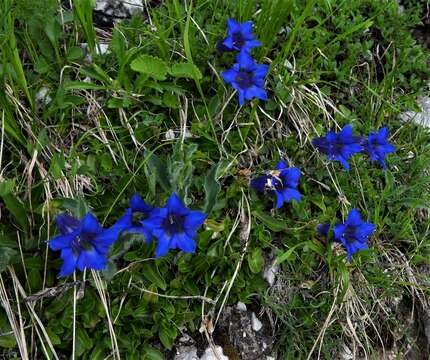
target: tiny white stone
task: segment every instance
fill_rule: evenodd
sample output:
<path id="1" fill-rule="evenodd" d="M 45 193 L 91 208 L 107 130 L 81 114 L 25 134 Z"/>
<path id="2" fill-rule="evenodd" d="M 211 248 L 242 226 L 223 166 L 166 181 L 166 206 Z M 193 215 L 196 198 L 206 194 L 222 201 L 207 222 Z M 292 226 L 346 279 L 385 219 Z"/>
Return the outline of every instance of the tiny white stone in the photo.
<path id="1" fill-rule="evenodd" d="M 243 303 L 239 301 L 236 306 L 239 311 L 246 311 L 247 309 L 246 304 Z"/>
<path id="2" fill-rule="evenodd" d="M 174 140 L 175 138 L 175 134 L 173 130 L 171 129 L 169 129 L 165 134 L 165 139 L 168 140 Z"/>
<path id="3" fill-rule="evenodd" d="M 267 360 L 275 360 L 275 358 L 271 356 L 267 356 L 266 359 Z"/>
<path id="4" fill-rule="evenodd" d="M 272 263 L 265 267 L 263 275 L 263 277 L 269 284 L 271 286 L 273 285 L 275 281 L 276 273 L 278 272 L 279 266 L 276 262 L 276 258 Z"/>
<path id="5" fill-rule="evenodd" d="M 96 46 L 95 51 L 97 55 L 103 55 L 107 53 L 108 53 L 108 48 L 110 46 L 106 43 L 101 43 Z"/>
<path id="6" fill-rule="evenodd" d="M 36 94 L 35 99 L 36 103 L 47 105 L 48 104 L 52 101 L 52 98 L 48 95 L 49 89 L 50 88 L 43 86 Z"/>
<path id="7" fill-rule="evenodd" d="M 216 346 L 215 349 L 218 356 L 218 358 L 212 349 L 211 347 L 207 348 L 204 353 L 200 360 L 229 360 L 229 358 L 223 354 L 223 351 L 221 347 L 220 346 Z"/>
<path id="8" fill-rule="evenodd" d="M 407 111 L 399 115 L 401 120 L 406 121 L 412 120 L 415 124 L 421 125 L 425 127 L 430 128 L 430 97 L 420 96 L 416 99 L 418 104 L 421 108 L 422 112 Z"/>
<path id="9" fill-rule="evenodd" d="M 252 329 L 257 332 L 263 327 L 263 325 L 259 319 L 257 317 L 253 311 L 252 316 L 252 321 L 251 319 L 252 325 Z"/>
<path id="10" fill-rule="evenodd" d="M 174 358 L 174 360 L 199 360 L 199 358 L 197 355 L 197 351 L 196 347 L 192 346 L 181 346 L 176 349 L 176 354 Z"/>

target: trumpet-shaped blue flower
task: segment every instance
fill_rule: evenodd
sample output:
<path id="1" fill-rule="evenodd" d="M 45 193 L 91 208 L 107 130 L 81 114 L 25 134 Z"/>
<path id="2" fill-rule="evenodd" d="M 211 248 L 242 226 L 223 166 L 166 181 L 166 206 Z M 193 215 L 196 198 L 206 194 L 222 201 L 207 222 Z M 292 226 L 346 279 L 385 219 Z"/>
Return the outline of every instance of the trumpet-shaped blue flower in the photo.
<path id="1" fill-rule="evenodd" d="M 301 199 L 301 195 L 297 189 L 301 175 L 300 170 L 296 167 L 289 168 L 285 161 L 279 161 L 274 170 L 251 181 L 251 186 L 260 192 L 274 193 L 276 197 L 276 208 L 279 208 L 283 206 L 284 202 L 289 202 L 293 200 L 300 201 Z"/>
<path id="2" fill-rule="evenodd" d="M 248 21 L 243 23 L 239 23 L 232 19 L 227 19 L 228 32 L 228 36 L 222 43 L 223 47 L 227 50 L 233 51 L 234 50 L 239 51 L 243 50 L 248 51 L 255 47 L 262 45 L 258 40 L 256 40 L 253 34 L 252 27 L 253 25 L 251 21 Z"/>
<path id="3" fill-rule="evenodd" d="M 317 227 L 317 231 L 319 235 L 323 237 L 327 237 L 330 229 L 330 224 L 326 223 L 322 223 L 324 224 L 319 224 Z"/>
<path id="4" fill-rule="evenodd" d="M 327 155 L 329 160 L 336 160 L 340 162 L 346 170 L 349 170 L 349 166 L 348 159 L 353 155 L 364 150 L 361 144 L 363 139 L 362 137 L 352 135 L 352 128 L 349 124 L 344 126 L 339 133 L 329 131 L 326 136 L 313 139 L 312 143 L 318 150 Z"/>
<path id="5" fill-rule="evenodd" d="M 155 208 L 147 219 L 142 221 L 143 226 L 150 230 L 153 236 L 155 236 L 158 240 L 156 251 L 156 258 L 165 255 L 169 249 L 179 249 L 188 253 L 194 253 L 196 248 L 196 231 L 205 221 L 207 215 L 201 212 L 188 209 L 176 193 L 173 193 L 168 199 L 165 207 L 161 208 Z"/>
<path id="6" fill-rule="evenodd" d="M 256 98 L 263 100 L 267 100 L 267 94 L 263 87 L 264 87 L 264 79 L 268 72 L 269 66 L 265 64 L 258 65 L 246 51 L 241 51 L 237 56 L 237 63 L 235 63 L 231 69 L 223 71 L 221 75 L 226 83 L 231 84 L 233 88 L 238 91 L 240 105 L 244 105 L 245 99 L 250 100 Z"/>
<path id="7" fill-rule="evenodd" d="M 333 229 L 334 235 L 334 239 L 342 244 L 346 248 L 348 260 L 352 261 L 351 260 L 354 253 L 361 249 L 368 249 L 368 239 L 375 230 L 376 226 L 371 223 L 362 221 L 359 211 L 354 207 L 349 213 L 347 219 L 344 224 L 339 224 L 335 225 Z"/>
<path id="8" fill-rule="evenodd" d="M 147 204 L 138 194 L 134 194 L 130 200 L 130 208 L 126 209 L 125 214 L 111 227 L 118 230 L 118 234 L 124 231 L 131 233 L 139 233 L 143 234 L 148 244 L 151 241 L 152 235 L 149 229 L 144 226 L 141 221 L 148 217 L 153 209 L 153 207 Z"/>
<path id="9" fill-rule="evenodd" d="M 367 139 L 364 144 L 365 151 L 369 154 L 371 161 L 378 161 L 381 166 L 385 169 L 386 168 L 385 159 L 388 153 L 395 152 L 396 148 L 391 144 L 388 141 L 389 130 L 385 127 L 380 129 L 377 133 L 370 133 Z"/>
<path id="10" fill-rule="evenodd" d="M 103 229 L 96 218 L 92 214 L 88 213 L 80 220 L 66 214 L 61 214 L 56 217 L 56 224 L 61 234 L 48 241 L 48 245 L 52 250 L 56 251 L 60 250 L 63 263 L 59 275 L 61 277 L 71 275 L 76 268 L 82 271 L 86 268 L 97 270 L 101 270 L 105 268 L 107 260 L 107 254 L 111 245 L 117 238 L 118 232 L 114 229 Z"/>

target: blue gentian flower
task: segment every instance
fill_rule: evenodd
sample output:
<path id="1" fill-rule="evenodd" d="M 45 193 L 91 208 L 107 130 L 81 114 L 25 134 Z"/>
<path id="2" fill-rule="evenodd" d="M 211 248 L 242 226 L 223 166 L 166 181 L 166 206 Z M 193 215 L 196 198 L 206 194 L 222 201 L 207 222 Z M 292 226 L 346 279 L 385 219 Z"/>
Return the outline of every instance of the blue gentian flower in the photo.
<path id="1" fill-rule="evenodd" d="M 346 170 L 349 170 L 349 164 L 347 160 L 353 155 L 362 151 L 363 151 L 362 141 L 362 137 L 352 135 L 352 128 L 349 124 L 344 126 L 339 133 L 329 131 L 326 136 L 313 139 L 312 143 L 318 150 L 327 155 L 329 160 L 336 160 L 340 162 Z"/>
<path id="2" fill-rule="evenodd" d="M 188 209 L 176 193 L 173 193 L 168 199 L 165 207 L 161 208 L 157 208 L 152 211 L 148 219 L 142 221 L 143 226 L 150 230 L 153 236 L 155 236 L 158 240 L 156 251 L 157 258 L 166 254 L 171 249 L 179 249 L 187 253 L 194 253 L 196 248 L 195 236 L 197 236 L 196 231 L 205 221 L 207 215 L 201 212 Z"/>
<path id="3" fill-rule="evenodd" d="M 148 217 L 153 209 L 153 207 L 147 204 L 138 194 L 134 194 L 130 200 L 130 208 L 127 209 L 125 213 L 112 227 L 118 230 L 118 234 L 124 231 L 131 233 L 139 233 L 143 234 L 148 244 L 151 241 L 152 235 L 149 229 L 144 226 L 141 221 Z"/>
<path id="4" fill-rule="evenodd" d="M 385 169 L 386 168 L 385 159 L 388 153 L 395 152 L 396 148 L 391 144 L 388 141 L 389 130 L 385 127 L 380 129 L 377 133 L 370 133 L 367 139 L 364 144 L 365 151 L 369 154 L 371 161 L 378 161 L 381 166 Z"/>
<path id="5" fill-rule="evenodd" d="M 67 276 L 73 273 L 76 268 L 82 271 L 86 268 L 97 270 L 104 270 L 107 260 L 107 254 L 111 245 L 117 238 L 118 232 L 114 229 L 103 229 L 96 218 L 92 214 L 88 213 L 80 220 L 66 214 L 61 214 L 56 217 L 56 224 L 61 234 L 48 241 L 49 247 L 55 251 L 61 250 L 61 256 L 63 263 L 59 275 L 60 277 Z"/>
<path id="6" fill-rule="evenodd" d="M 351 260 L 354 253 L 361 249 L 368 249 L 368 244 L 367 244 L 369 236 L 375 231 L 376 227 L 374 224 L 367 222 L 361 220 L 360 212 L 354 207 L 349 213 L 346 222 L 342 224 L 338 224 L 334 226 L 333 230 L 334 234 L 334 239 L 340 242 L 346 248 L 348 260 L 352 261 Z"/>
<path id="7" fill-rule="evenodd" d="M 297 167 L 293 167 L 289 168 L 287 163 L 284 160 L 279 161 L 274 170 L 251 181 L 251 186 L 260 192 L 274 193 L 276 196 L 276 208 L 279 208 L 283 206 L 284 202 L 289 202 L 293 200 L 300 201 L 301 199 L 301 195 L 297 189 L 300 177 L 301 176 L 300 171 Z"/>
<path id="8" fill-rule="evenodd" d="M 326 223 L 322 223 L 324 224 L 319 224 L 317 227 L 317 231 L 319 235 L 323 237 L 327 237 L 330 229 L 330 224 Z"/>
<path id="9" fill-rule="evenodd" d="M 262 45 L 259 41 L 255 39 L 253 34 L 252 27 L 253 26 L 252 21 L 248 21 L 243 23 L 239 23 L 232 19 L 227 19 L 228 32 L 228 36 L 222 43 L 224 49 L 232 51 L 234 50 L 239 51 L 244 50 L 249 51 L 253 48 Z"/>
<path id="10" fill-rule="evenodd" d="M 235 63 L 231 69 L 223 71 L 221 75 L 226 83 L 231 84 L 233 88 L 237 90 L 239 95 L 239 101 L 240 105 L 244 105 L 245 99 L 250 100 L 256 98 L 263 100 L 267 100 L 267 95 L 264 89 L 264 79 L 269 69 L 268 65 L 264 64 L 258 65 L 246 51 L 241 51 L 237 56 L 237 63 Z"/>

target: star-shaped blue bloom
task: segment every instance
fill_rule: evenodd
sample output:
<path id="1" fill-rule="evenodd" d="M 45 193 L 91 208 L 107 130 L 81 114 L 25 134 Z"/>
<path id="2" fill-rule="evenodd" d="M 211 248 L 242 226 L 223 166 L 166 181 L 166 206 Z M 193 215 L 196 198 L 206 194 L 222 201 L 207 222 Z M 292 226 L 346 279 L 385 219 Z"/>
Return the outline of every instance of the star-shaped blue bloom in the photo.
<path id="1" fill-rule="evenodd" d="M 378 161 L 381 166 L 385 169 L 386 168 L 385 159 L 388 153 L 395 152 L 396 148 L 391 144 L 388 141 L 389 130 L 385 127 L 380 129 L 377 133 L 370 133 L 367 139 L 364 144 L 365 151 L 369 154 L 371 161 Z"/>
<path id="2" fill-rule="evenodd" d="M 335 240 L 340 242 L 346 248 L 348 261 L 351 261 L 352 255 L 356 252 L 361 249 L 368 249 L 368 239 L 375 230 L 376 226 L 371 223 L 362 221 L 359 211 L 354 207 L 349 213 L 346 222 L 342 224 L 338 224 L 334 226 L 333 231 Z"/>
<path id="3" fill-rule="evenodd" d="M 241 50 L 250 51 L 252 48 L 260 46 L 262 44 L 257 40 L 256 40 L 253 34 L 252 27 L 253 25 L 251 21 L 248 21 L 243 23 L 239 23 L 232 19 L 227 19 L 228 32 L 228 36 L 222 43 L 224 49 L 232 51 L 232 50 L 241 51 Z"/>
<path id="4" fill-rule="evenodd" d="M 274 193 L 276 196 L 276 208 L 279 208 L 283 206 L 284 202 L 289 202 L 293 200 L 300 201 L 301 199 L 301 195 L 297 189 L 301 175 L 300 170 L 296 167 L 289 168 L 287 163 L 284 160 L 279 161 L 274 170 L 251 181 L 251 186 L 260 192 Z"/>
<path id="5" fill-rule="evenodd" d="M 142 223 L 158 240 L 156 251 L 156 257 L 164 256 L 169 250 L 178 248 L 187 253 L 195 253 L 196 245 L 195 239 L 197 235 L 196 231 L 205 221 L 207 215 L 201 212 L 188 209 L 176 193 L 173 193 L 168 199 L 165 207 L 154 209 L 146 220 L 143 220 Z"/>
<path id="6" fill-rule="evenodd" d="M 245 99 L 249 100 L 256 98 L 263 100 L 267 100 L 267 94 L 263 87 L 264 87 L 264 79 L 269 69 L 268 65 L 264 64 L 258 65 L 246 51 L 241 51 L 237 56 L 237 63 L 234 64 L 232 68 L 224 71 L 221 74 L 225 82 L 232 85 L 232 87 L 238 91 L 240 105 L 244 105 Z"/>
<path id="7" fill-rule="evenodd" d="M 141 221 L 148 217 L 152 211 L 153 207 L 147 204 L 138 194 L 134 194 L 130 200 L 130 208 L 127 209 L 125 213 L 112 227 L 118 230 L 118 234 L 124 231 L 131 233 L 139 233 L 143 234 L 148 244 L 151 240 L 152 236 L 151 231 L 144 226 Z"/>
<path id="8" fill-rule="evenodd" d="M 318 150 L 327 155 L 329 160 L 338 160 L 348 172 L 349 166 L 348 159 L 353 155 L 362 151 L 363 151 L 362 141 L 362 137 L 352 135 L 352 128 L 349 124 L 344 126 L 339 133 L 329 131 L 326 136 L 313 139 L 312 143 Z"/>
<path id="9" fill-rule="evenodd" d="M 92 214 L 88 213 L 80 220 L 66 214 L 61 214 L 56 217 L 56 224 L 61 234 L 48 241 L 49 247 L 54 251 L 61 250 L 61 256 L 63 263 L 59 275 L 60 277 L 67 276 L 73 273 L 76 268 L 82 271 L 86 268 L 97 270 L 104 270 L 107 260 L 107 254 L 111 245 L 117 238 L 118 232 L 114 229 L 103 229 L 96 218 Z"/>

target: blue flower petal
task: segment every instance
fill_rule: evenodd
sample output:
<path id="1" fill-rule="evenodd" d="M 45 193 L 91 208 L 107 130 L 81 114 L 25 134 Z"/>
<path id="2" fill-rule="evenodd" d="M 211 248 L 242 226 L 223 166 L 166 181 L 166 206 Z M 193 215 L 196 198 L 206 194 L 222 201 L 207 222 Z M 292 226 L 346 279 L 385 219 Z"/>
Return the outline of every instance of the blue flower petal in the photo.
<path id="1" fill-rule="evenodd" d="M 77 258 L 71 248 L 63 248 L 61 252 L 61 257 L 63 261 L 63 263 L 60 270 L 59 277 L 63 277 L 71 275 L 74 272 L 76 265 Z"/>
<path id="2" fill-rule="evenodd" d="M 229 69 L 222 72 L 221 75 L 225 82 L 229 84 L 234 82 L 238 73 L 236 70 L 232 69 Z"/>
<path id="3" fill-rule="evenodd" d="M 275 169 L 277 170 L 281 170 L 289 168 L 289 165 L 283 160 L 281 160 L 276 164 Z"/>
<path id="4" fill-rule="evenodd" d="M 242 50 L 237 56 L 237 63 L 239 64 L 240 68 L 245 70 L 248 71 L 253 71 L 257 66 L 255 62 L 252 58 L 250 54 L 246 51 L 244 51 Z"/>
<path id="5" fill-rule="evenodd" d="M 130 206 L 133 211 L 135 211 L 145 213 L 152 211 L 153 207 L 149 205 L 136 193 L 137 194 L 134 194 L 130 200 Z"/>
<path id="6" fill-rule="evenodd" d="M 103 230 L 98 221 L 96 217 L 90 213 L 88 213 L 82 218 L 81 223 L 81 231 L 86 234 L 97 234 L 101 232 Z"/>
<path id="7" fill-rule="evenodd" d="M 100 254 L 102 254 L 106 255 L 108 252 L 111 245 L 118 239 L 120 232 L 120 228 L 116 227 L 112 227 L 106 230 L 105 230 L 101 233 L 91 242 L 94 247 L 95 247 Z"/>
<path id="8" fill-rule="evenodd" d="M 55 220 L 57 228 L 59 229 L 62 234 L 66 234 L 70 233 L 79 227 L 80 223 L 80 221 L 74 217 L 69 215 L 65 213 L 56 216 Z"/>
<path id="9" fill-rule="evenodd" d="M 233 50 L 234 48 L 233 38 L 231 37 L 229 37 L 223 40 L 225 41 L 222 42 L 222 46 L 223 45 L 229 50 Z"/>
<path id="10" fill-rule="evenodd" d="M 131 226 L 132 226 L 132 222 L 133 218 L 132 209 L 130 208 L 126 210 L 124 215 L 113 224 L 112 227 L 114 227 L 120 229 L 119 231 L 121 231 L 125 230 Z"/>
<path id="11" fill-rule="evenodd" d="M 290 202 L 291 200 L 295 200 L 299 202 L 300 202 L 301 198 L 301 194 L 295 189 L 289 188 L 285 188 L 287 189 L 282 190 L 282 194 L 285 202 Z"/>
<path id="12" fill-rule="evenodd" d="M 346 229 L 346 225 L 342 224 L 338 224 L 333 227 L 334 238 L 338 241 L 341 241 L 343 233 L 344 233 Z"/>
<path id="13" fill-rule="evenodd" d="M 359 225 L 356 230 L 357 239 L 363 241 L 367 241 L 368 237 L 372 235 L 372 233 L 376 230 L 376 226 L 375 225 L 371 223 L 366 222 Z"/>
<path id="14" fill-rule="evenodd" d="M 256 98 L 262 100 L 267 100 L 267 94 L 265 90 L 260 87 L 256 86 L 252 86 L 252 87 L 246 89 L 245 92 L 245 98 L 249 100 Z"/>
<path id="15" fill-rule="evenodd" d="M 90 249 L 86 249 L 80 253 L 76 262 L 76 266 L 81 272 L 86 268 L 97 270 L 103 270 L 106 266 L 107 261 L 106 257 L 102 255 L 94 248 Z"/>
<path id="16" fill-rule="evenodd" d="M 319 224 L 317 227 L 317 231 L 320 236 L 327 237 L 330 228 L 330 224 L 326 223 L 322 223 L 324 224 Z"/>
<path id="17" fill-rule="evenodd" d="M 170 237 L 168 237 L 164 234 L 158 238 L 156 250 L 156 255 L 155 253 L 156 258 L 166 255 L 169 249 L 170 241 Z"/>
<path id="18" fill-rule="evenodd" d="M 284 203 L 284 197 L 282 192 L 278 191 L 274 191 L 274 192 L 276 196 L 276 201 L 275 208 L 277 208 L 277 209 L 282 207 Z"/>
<path id="19" fill-rule="evenodd" d="M 228 20 L 227 18 L 227 23 L 228 31 L 230 36 L 233 35 L 233 34 L 241 31 L 241 28 L 240 23 L 236 22 L 234 19 L 230 18 Z"/>
<path id="20" fill-rule="evenodd" d="M 66 248 L 70 248 L 73 240 L 76 236 L 76 235 L 75 231 L 74 233 L 63 235 L 59 235 L 55 237 L 48 241 L 48 244 L 51 250 L 56 251 Z"/>
<path id="21" fill-rule="evenodd" d="M 266 185 L 270 176 L 266 175 L 263 175 L 251 181 L 251 187 L 260 192 L 264 192 L 266 189 Z"/>
<path id="22" fill-rule="evenodd" d="M 188 213 L 189 211 L 185 206 L 183 202 L 178 195 L 174 191 L 167 201 L 166 206 L 169 212 L 171 212 L 180 215 L 184 215 Z"/>
<path id="23" fill-rule="evenodd" d="M 242 89 L 238 89 L 239 103 L 242 107 L 244 105 L 245 101 L 245 93 Z"/>
<path id="24" fill-rule="evenodd" d="M 265 64 L 259 64 L 254 71 L 254 76 L 257 78 L 265 79 L 263 78 L 265 78 L 267 74 L 269 69 L 269 65 Z"/>
<path id="25" fill-rule="evenodd" d="M 184 226 L 186 228 L 195 228 L 193 229 L 200 227 L 204 222 L 207 217 L 207 215 L 199 211 L 190 211 L 190 213 L 185 217 Z"/>
<path id="26" fill-rule="evenodd" d="M 361 220 L 361 216 L 359 211 L 355 208 L 353 208 L 349 213 L 347 217 L 346 223 L 349 225 L 354 226 L 359 226 L 364 222 Z"/>
<path id="27" fill-rule="evenodd" d="M 187 253 L 194 253 L 196 248 L 196 244 L 195 240 L 184 233 L 179 233 L 174 235 L 172 239 L 172 243 L 175 243 L 175 248 L 178 248 Z M 171 246 L 173 248 L 174 248 L 172 244 Z"/>
<path id="28" fill-rule="evenodd" d="M 296 167 L 292 167 L 284 170 L 281 172 L 280 176 L 283 182 L 284 186 L 287 186 L 293 188 L 297 187 L 301 176 L 300 169 Z"/>

